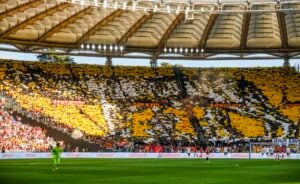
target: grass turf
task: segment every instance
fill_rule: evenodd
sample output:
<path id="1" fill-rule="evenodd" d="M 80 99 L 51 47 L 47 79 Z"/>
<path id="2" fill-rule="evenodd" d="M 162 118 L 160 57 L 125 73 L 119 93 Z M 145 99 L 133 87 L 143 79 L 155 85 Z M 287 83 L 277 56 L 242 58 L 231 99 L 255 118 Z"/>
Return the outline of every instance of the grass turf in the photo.
<path id="1" fill-rule="evenodd" d="M 46 184 L 52 183 L 71 184 L 102 184 L 106 183 L 113 184 L 121 183 L 140 184 L 147 184 L 151 183 L 158 184 L 244 184 L 288 184 L 300 184 L 300 160 L 282 160 L 278 161 L 270 160 L 223 160 L 217 159 L 207 162 L 202 159 L 108 159 L 62 159 L 61 165 L 57 171 L 52 172 L 52 166 L 51 159 L 37 159 L 33 160 L 0 160 L 0 184 L 37 184 L 41 183 Z"/>

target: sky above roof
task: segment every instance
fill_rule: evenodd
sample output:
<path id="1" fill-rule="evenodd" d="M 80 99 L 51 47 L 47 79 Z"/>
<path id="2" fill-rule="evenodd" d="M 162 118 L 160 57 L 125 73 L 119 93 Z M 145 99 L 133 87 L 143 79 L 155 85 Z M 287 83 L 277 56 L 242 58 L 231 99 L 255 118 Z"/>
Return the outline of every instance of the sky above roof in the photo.
<path id="1" fill-rule="evenodd" d="M 158 66 L 162 62 L 166 62 L 172 64 L 178 64 L 182 65 L 186 67 L 279 67 L 283 65 L 283 60 L 279 60 L 226 60 L 222 61 L 218 60 L 200 61 L 192 60 L 158 60 Z M 36 54 L 11 52 L 0 51 L 0 59 L 9 59 L 27 61 L 36 61 Z M 150 66 L 149 60 L 145 59 L 131 59 L 117 58 L 113 58 L 113 65 L 138 66 Z M 93 64 L 104 65 L 106 59 L 99 57 L 92 57 L 72 56 L 75 62 L 81 64 Z M 300 65 L 300 60 L 293 60 L 293 58 L 290 62 L 291 66 L 296 66 Z"/>

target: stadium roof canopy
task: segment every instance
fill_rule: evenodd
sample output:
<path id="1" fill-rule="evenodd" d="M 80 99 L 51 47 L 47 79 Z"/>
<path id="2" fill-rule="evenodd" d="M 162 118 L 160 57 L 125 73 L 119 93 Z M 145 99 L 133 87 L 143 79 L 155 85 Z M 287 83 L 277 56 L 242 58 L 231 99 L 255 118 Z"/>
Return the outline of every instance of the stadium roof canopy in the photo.
<path id="1" fill-rule="evenodd" d="M 207 59 L 226 54 L 231 54 L 242 58 L 259 54 L 267 54 L 276 58 L 291 58 L 299 56 L 300 50 L 300 0 L 295 0 L 0 0 L 0 43 L 13 45 L 15 49 L 1 48 L 3 50 L 11 50 L 25 52 L 47 52 L 50 47 L 58 49 L 64 53 L 78 55 L 124 57 L 133 57 L 131 53 L 147 54 L 135 57 L 148 58 L 154 60 L 161 58 Z"/>

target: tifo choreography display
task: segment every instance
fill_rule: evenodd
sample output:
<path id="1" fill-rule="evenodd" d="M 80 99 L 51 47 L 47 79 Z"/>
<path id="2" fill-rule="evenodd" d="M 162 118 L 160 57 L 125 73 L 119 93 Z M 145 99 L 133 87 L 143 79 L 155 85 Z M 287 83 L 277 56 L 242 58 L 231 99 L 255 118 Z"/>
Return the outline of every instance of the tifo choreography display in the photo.
<path id="1" fill-rule="evenodd" d="M 104 66 L 7 61 L 0 61 L 0 75 L 1 81 L 0 86 L 2 98 L 1 107 L 5 113 L 20 119 L 31 117 L 26 121 L 36 120 L 42 124 L 46 124 L 61 132 L 97 145 L 103 149 L 117 148 L 124 151 L 167 152 L 178 152 L 188 146 L 195 147 L 201 138 L 212 146 L 224 147 L 229 146 L 231 142 L 242 141 L 269 141 L 275 138 L 298 138 L 299 134 L 300 88 L 299 89 L 300 74 L 293 69 L 279 68 L 249 68 L 245 69 L 229 68 L 218 68 L 214 69 L 202 68 L 174 68 L 162 67 L 154 69 L 145 67 L 124 67 L 116 66 L 110 67 Z M 8 151 L 20 151 L 29 149 L 12 147 L 10 138 L 2 136 L 1 146 Z M 229 147 L 230 151 L 249 151 L 242 142 L 242 145 Z M 43 148 L 37 147 L 35 151 L 43 151 Z M 213 151 L 221 148 L 210 147 Z M 290 151 L 297 151 L 295 147 Z M 32 140 L 39 142 L 38 138 Z"/>

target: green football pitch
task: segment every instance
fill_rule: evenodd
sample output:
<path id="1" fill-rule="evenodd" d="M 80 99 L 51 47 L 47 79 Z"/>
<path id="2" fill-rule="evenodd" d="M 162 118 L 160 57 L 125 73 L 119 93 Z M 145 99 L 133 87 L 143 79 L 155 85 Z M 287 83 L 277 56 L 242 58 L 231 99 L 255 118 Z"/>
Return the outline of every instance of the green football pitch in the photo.
<path id="1" fill-rule="evenodd" d="M 59 184 L 120 184 L 151 184 L 149 183 L 158 184 L 259 184 L 300 184 L 300 160 L 282 160 L 278 161 L 270 160 L 227 160 L 215 159 L 208 162 L 198 159 L 62 159 L 61 165 L 57 171 L 52 172 L 52 164 L 50 159 L 37 159 L 33 160 L 0 160 L 0 184 L 48 184 L 52 183 Z"/>

